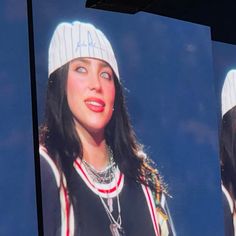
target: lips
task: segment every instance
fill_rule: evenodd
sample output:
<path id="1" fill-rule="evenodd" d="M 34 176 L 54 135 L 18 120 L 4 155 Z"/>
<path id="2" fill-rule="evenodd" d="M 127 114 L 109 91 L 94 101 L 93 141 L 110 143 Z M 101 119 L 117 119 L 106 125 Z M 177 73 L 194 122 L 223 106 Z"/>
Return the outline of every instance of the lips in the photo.
<path id="1" fill-rule="evenodd" d="M 85 103 L 88 108 L 89 109 L 94 112 L 103 112 L 105 107 L 105 102 L 102 100 L 98 98 L 90 97 L 92 98 L 87 98 L 85 101 Z"/>

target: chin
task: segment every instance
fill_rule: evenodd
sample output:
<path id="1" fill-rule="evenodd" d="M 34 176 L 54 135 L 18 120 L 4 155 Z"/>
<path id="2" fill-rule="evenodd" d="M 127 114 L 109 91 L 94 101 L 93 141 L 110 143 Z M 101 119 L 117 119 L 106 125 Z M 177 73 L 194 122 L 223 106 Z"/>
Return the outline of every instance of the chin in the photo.
<path id="1" fill-rule="evenodd" d="M 95 117 L 89 116 L 91 117 L 86 117 L 86 119 L 84 119 L 84 122 L 77 120 L 76 121 L 77 124 L 79 129 L 78 128 L 78 132 L 80 129 L 86 129 L 88 132 L 92 134 L 103 135 L 106 127 L 108 124 L 110 120 L 109 117 Z"/>
<path id="2" fill-rule="evenodd" d="M 87 129 L 92 133 L 103 133 L 107 124 L 107 123 L 100 124 L 97 122 L 95 123 L 93 123 L 87 126 Z"/>
<path id="3" fill-rule="evenodd" d="M 111 118 L 112 117 L 107 117 L 106 119 L 105 116 L 102 120 L 101 118 L 99 119 L 100 118 L 96 119 L 98 118 L 92 119 L 91 118 L 89 123 L 89 120 L 87 124 L 90 129 L 98 132 L 101 131 L 103 131 L 105 129 Z"/>

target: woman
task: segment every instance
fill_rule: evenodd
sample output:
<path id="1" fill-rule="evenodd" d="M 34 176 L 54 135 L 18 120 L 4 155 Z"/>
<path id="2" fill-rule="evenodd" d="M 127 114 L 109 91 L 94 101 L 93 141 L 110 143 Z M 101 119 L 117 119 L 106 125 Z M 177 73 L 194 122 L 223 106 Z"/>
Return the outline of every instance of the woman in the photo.
<path id="1" fill-rule="evenodd" d="M 174 234 L 171 226 L 171 222 L 165 200 L 164 188 L 157 170 L 151 167 L 149 159 L 143 151 L 142 146 L 138 143 L 129 121 L 124 99 L 117 63 L 111 44 L 103 33 L 92 25 L 76 21 L 72 23 L 62 23 L 58 25 L 53 35 L 49 49 L 49 77 L 46 104 L 45 122 L 40 128 L 40 145 L 41 167 L 42 196 L 44 227 L 44 235 L 72 235 L 91 236 L 97 235 L 106 236 L 113 235 L 144 236 L 154 235 L 165 236 Z"/>

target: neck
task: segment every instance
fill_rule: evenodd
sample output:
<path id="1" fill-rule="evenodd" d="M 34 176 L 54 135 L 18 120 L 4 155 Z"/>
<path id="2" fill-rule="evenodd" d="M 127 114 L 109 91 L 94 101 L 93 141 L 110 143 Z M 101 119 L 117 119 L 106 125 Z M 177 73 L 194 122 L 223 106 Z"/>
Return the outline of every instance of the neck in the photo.
<path id="1" fill-rule="evenodd" d="M 107 147 L 104 135 L 104 132 L 97 133 L 83 132 L 78 132 L 78 133 L 83 149 L 83 154 L 82 159 L 83 159 L 88 163 L 92 165 L 96 170 L 102 170 L 107 166 L 109 161 L 109 157 L 107 151 Z"/>
<path id="2" fill-rule="evenodd" d="M 109 159 L 105 140 L 102 141 L 102 142 L 98 144 L 96 143 L 82 143 L 83 147 L 83 158 L 86 162 L 90 164 L 97 170 L 102 170 L 108 165 Z"/>

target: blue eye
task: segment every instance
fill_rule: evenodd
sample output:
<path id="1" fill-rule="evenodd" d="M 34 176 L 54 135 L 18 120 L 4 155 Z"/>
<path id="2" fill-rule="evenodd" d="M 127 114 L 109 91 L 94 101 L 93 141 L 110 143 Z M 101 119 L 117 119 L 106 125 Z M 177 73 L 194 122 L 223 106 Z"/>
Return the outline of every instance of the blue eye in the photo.
<path id="1" fill-rule="evenodd" d="M 102 78 L 110 80 L 112 79 L 112 76 L 107 72 L 102 72 L 101 75 Z"/>
<path id="2" fill-rule="evenodd" d="M 86 73 L 87 72 L 86 68 L 79 66 L 77 69 L 76 67 L 76 71 L 80 73 Z"/>

